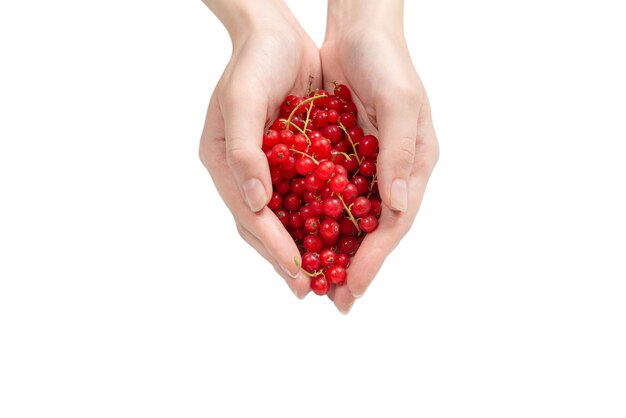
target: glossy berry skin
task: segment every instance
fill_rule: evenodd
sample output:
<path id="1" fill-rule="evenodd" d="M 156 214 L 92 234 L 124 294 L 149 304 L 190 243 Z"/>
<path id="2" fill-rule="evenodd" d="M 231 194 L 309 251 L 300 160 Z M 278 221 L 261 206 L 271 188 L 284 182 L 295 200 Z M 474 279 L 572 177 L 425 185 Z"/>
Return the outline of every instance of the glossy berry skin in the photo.
<path id="1" fill-rule="evenodd" d="M 320 252 L 320 259 L 322 263 L 322 265 L 327 267 L 331 266 L 335 263 L 335 259 L 337 254 L 333 251 L 329 249 L 326 249 Z"/>
<path id="2" fill-rule="evenodd" d="M 363 232 L 367 233 L 371 233 L 372 232 L 376 229 L 378 225 L 378 221 L 376 217 L 372 215 L 368 215 L 368 216 L 362 218 L 358 221 L 359 225 L 359 226 Z"/>
<path id="3" fill-rule="evenodd" d="M 322 266 L 320 258 L 317 253 L 306 252 L 308 253 L 303 254 L 302 257 L 301 265 L 304 270 L 310 273 L 314 273 L 318 271 Z"/>
<path id="4" fill-rule="evenodd" d="M 333 284 L 340 286 L 346 284 L 347 274 L 345 268 L 341 266 L 335 265 L 327 270 L 325 274 L 327 279 Z"/>
<path id="5" fill-rule="evenodd" d="M 313 292 L 318 295 L 322 296 L 327 294 L 330 288 L 330 284 L 324 275 L 320 274 L 311 279 L 310 285 Z"/>
<path id="6" fill-rule="evenodd" d="M 345 112 L 340 115 L 340 116 L 339 120 L 344 127 L 346 128 L 350 128 L 356 125 L 356 118 L 354 114 L 349 112 Z"/>
<path id="7" fill-rule="evenodd" d="M 361 164 L 359 169 L 359 173 L 363 175 L 365 177 L 372 177 L 376 172 L 376 164 L 370 159 L 365 159 Z"/>
<path id="8" fill-rule="evenodd" d="M 282 203 L 283 199 L 281 194 L 277 192 L 273 192 L 270 200 L 268 204 L 267 203 L 268 208 L 272 210 L 272 211 L 276 211 L 282 208 Z"/>
<path id="9" fill-rule="evenodd" d="M 334 193 L 341 193 L 345 190 L 349 183 L 347 176 L 343 175 L 336 175 L 331 178 L 329 182 L 329 186 L 330 190 Z"/>
<path id="10" fill-rule="evenodd" d="M 323 246 L 323 239 L 318 235 L 312 235 L 308 234 L 303 239 L 303 245 L 306 251 L 312 253 L 318 253 L 322 250 Z"/>
<path id="11" fill-rule="evenodd" d="M 349 264 L 350 259 L 348 255 L 339 253 L 341 254 L 337 254 L 336 258 L 335 259 L 335 265 L 340 266 L 346 268 Z"/>
<path id="12" fill-rule="evenodd" d="M 359 140 L 358 147 L 358 154 L 363 157 L 373 157 L 378 154 L 378 139 L 374 136 L 370 135 L 366 135 Z"/>
<path id="13" fill-rule="evenodd" d="M 327 160 L 322 160 L 319 164 L 316 169 L 316 173 L 319 178 L 323 180 L 329 180 L 331 177 L 333 173 L 335 168 L 335 164 L 331 161 Z"/>
<path id="14" fill-rule="evenodd" d="M 272 152 L 271 157 L 275 163 L 279 164 L 287 160 L 291 155 L 291 153 L 287 145 L 283 144 L 277 144 L 272 148 Z"/>
<path id="15" fill-rule="evenodd" d="M 337 219 L 340 217 L 343 211 L 343 207 L 340 200 L 337 198 L 328 198 L 323 201 L 323 206 L 324 214 L 330 218 Z"/>
<path id="16" fill-rule="evenodd" d="M 270 149 L 279 142 L 279 136 L 277 131 L 269 129 L 264 135 L 263 138 L 263 147 L 269 149 Z"/>
<path id="17" fill-rule="evenodd" d="M 267 158 L 273 190 L 268 206 L 290 234 L 301 253 L 300 267 L 310 278 L 310 286 L 314 293 L 324 295 L 334 286 L 344 285 L 348 278 L 347 268 L 351 257 L 357 252 L 364 236 L 377 228 L 382 209 L 376 176 L 376 161 L 379 151 L 378 139 L 372 135 L 365 135 L 358 123 L 358 111 L 349 88 L 344 84 L 336 84 L 332 94 L 323 90 L 314 90 L 304 96 L 290 95 L 279 105 L 278 116 L 263 134 L 262 149 Z"/>
<path id="18" fill-rule="evenodd" d="M 338 239 L 339 234 L 339 225 L 336 220 L 330 219 L 325 219 L 320 226 L 319 233 L 321 237 L 326 239 L 330 241 Z"/>
<path id="19" fill-rule="evenodd" d="M 337 84 L 334 89 L 334 95 L 346 101 L 350 101 L 352 100 L 351 96 L 351 92 L 348 86 L 347 86 L 343 84 Z"/>
<path id="20" fill-rule="evenodd" d="M 352 236 L 347 236 L 349 237 L 344 237 L 339 240 L 338 249 L 339 252 L 346 254 L 351 256 L 355 254 L 360 244 L 359 240 L 357 238 Z"/>
<path id="21" fill-rule="evenodd" d="M 320 224 L 318 219 L 316 218 L 309 218 L 305 220 L 304 225 L 305 230 L 310 233 L 314 233 L 318 231 L 319 227 Z"/>
<path id="22" fill-rule="evenodd" d="M 368 214 L 371 208 L 371 204 L 370 200 L 363 196 L 358 196 L 354 201 L 352 205 L 352 212 L 355 217 L 359 218 L 364 216 Z"/>
<path id="23" fill-rule="evenodd" d="M 338 126 L 332 125 L 328 125 L 322 130 L 322 134 L 332 143 L 336 143 L 337 142 L 341 139 L 342 135 L 342 131 L 341 130 Z"/>

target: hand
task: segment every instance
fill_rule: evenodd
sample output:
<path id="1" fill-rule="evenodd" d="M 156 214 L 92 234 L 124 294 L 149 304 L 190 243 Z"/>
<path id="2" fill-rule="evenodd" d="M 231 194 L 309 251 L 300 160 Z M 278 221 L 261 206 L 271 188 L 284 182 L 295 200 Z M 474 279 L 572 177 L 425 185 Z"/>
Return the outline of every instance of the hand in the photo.
<path id="1" fill-rule="evenodd" d="M 364 0 L 357 2 L 330 0 L 327 34 L 321 52 L 323 77 L 327 88 L 332 89 L 332 80 L 344 83 L 352 88 L 354 102 L 359 110 L 359 121 L 366 134 L 371 133 L 379 136 L 380 151 L 377 162 L 377 175 L 383 208 L 378 228 L 373 234 L 366 236 L 350 265 L 347 286 L 338 288 L 330 296 L 340 310 L 347 310 L 365 291 L 379 270 L 385 259 L 409 230 L 418 211 L 430 175 L 438 159 L 439 149 L 432 121 L 430 105 L 421 81 L 412 64 L 402 30 L 402 1 L 390 0 L 383 2 L 376 0 Z"/>
<path id="2" fill-rule="evenodd" d="M 232 57 L 216 87 L 210 101 L 200 145 L 200 158 L 210 173 L 218 191 L 233 215 L 239 232 L 243 239 L 273 265 L 297 297 L 303 298 L 309 292 L 309 278 L 299 271 L 293 259 L 300 254 L 293 240 L 275 215 L 266 206 L 272 194 L 272 187 L 267 160 L 261 148 L 263 134 L 267 122 L 276 118 L 281 102 L 287 95 L 296 92 L 300 94 L 307 85 L 311 76 L 320 83 L 321 73 L 318 49 L 297 23 L 282 1 L 252 2 L 224 1 L 207 1 L 209 6 L 226 25 L 233 42 Z"/>

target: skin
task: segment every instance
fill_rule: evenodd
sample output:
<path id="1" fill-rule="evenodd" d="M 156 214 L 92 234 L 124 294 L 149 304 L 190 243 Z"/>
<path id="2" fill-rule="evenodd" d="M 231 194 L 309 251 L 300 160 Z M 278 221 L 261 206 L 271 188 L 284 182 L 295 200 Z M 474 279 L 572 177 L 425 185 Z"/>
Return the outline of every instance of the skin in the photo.
<path id="1" fill-rule="evenodd" d="M 376 233 L 366 237 L 350 265 L 347 284 L 328 294 L 341 312 L 346 313 L 369 286 L 386 258 L 409 230 L 418 211 L 429 177 L 438 159 L 439 151 L 427 95 L 411 61 L 403 33 L 403 2 L 399 0 L 329 0 L 326 39 L 319 51 L 282 1 L 206 0 L 207 4 L 229 31 L 233 44 L 233 54 L 211 98 L 200 146 L 200 157 L 215 182 L 217 189 L 234 216 L 240 236 L 270 262 L 298 297 L 304 297 L 309 290 L 309 279 L 294 266 L 293 258 L 299 252 L 292 239 L 271 211 L 265 207 L 271 196 L 272 189 L 268 167 L 261 145 L 265 124 L 276 117 L 281 101 L 289 94 L 301 95 L 312 75 L 314 81 L 313 88 L 324 86 L 331 92 L 335 79 L 350 86 L 359 111 L 359 122 L 365 132 L 379 136 L 378 178 L 383 210 Z"/>

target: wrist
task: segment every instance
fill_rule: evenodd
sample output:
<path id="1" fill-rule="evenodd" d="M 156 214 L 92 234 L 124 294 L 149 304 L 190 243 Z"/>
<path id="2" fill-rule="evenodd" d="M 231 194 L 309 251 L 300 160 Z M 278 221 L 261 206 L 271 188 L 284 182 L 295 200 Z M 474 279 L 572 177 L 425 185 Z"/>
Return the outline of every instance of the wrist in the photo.
<path id="1" fill-rule="evenodd" d="M 299 28 L 297 21 L 283 0 L 257 0 L 253 1 L 245 0 L 203 0 L 205 3 L 222 23 L 227 30 L 234 46 L 241 42 L 253 33 L 265 31 L 279 32 L 285 30 L 291 30 L 295 27 Z"/>
<path id="2" fill-rule="evenodd" d="M 403 18 L 403 0 L 328 0 L 327 26 L 325 42 L 337 40 L 342 37 L 345 33 L 354 32 L 365 32 L 369 31 L 377 33 L 381 33 L 404 39 Z"/>

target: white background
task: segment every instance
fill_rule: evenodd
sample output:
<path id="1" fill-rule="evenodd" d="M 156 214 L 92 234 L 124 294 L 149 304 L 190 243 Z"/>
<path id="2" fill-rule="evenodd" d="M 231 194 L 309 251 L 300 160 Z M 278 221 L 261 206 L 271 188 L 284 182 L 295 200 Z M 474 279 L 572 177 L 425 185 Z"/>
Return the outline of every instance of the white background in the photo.
<path id="1" fill-rule="evenodd" d="M 114 0 L 104 2 L 31 0 L 0 3 L 0 417 L 317 417 L 626 417 L 626 164 L 626 62 L 625 51 L 626 27 L 617 1 L 407 1 L 406 28 L 413 59 L 430 94 L 442 155 L 413 230 L 391 256 L 370 289 L 345 318 L 323 297 L 296 300 L 275 272 L 238 237 L 232 220 L 196 155 L 208 99 L 231 53 L 226 32 L 200 1 Z M 293 0 L 293 10 L 318 43 L 323 39 L 325 9 L 323 2 Z"/>

